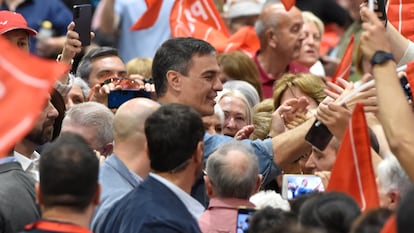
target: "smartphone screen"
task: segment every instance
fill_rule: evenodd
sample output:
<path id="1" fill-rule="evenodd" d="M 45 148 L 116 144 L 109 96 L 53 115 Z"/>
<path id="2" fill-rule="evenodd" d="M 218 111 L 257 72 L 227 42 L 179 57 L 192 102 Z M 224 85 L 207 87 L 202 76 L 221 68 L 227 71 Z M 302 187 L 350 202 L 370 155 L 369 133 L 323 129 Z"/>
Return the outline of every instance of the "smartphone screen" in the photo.
<path id="1" fill-rule="evenodd" d="M 285 199 L 290 200 L 303 195 L 315 192 L 324 192 L 325 188 L 320 177 L 315 175 L 288 174 L 283 175 L 282 193 L 282 197 Z"/>
<path id="2" fill-rule="evenodd" d="M 90 45 L 91 36 L 90 35 L 91 30 L 92 8 L 90 4 L 82 4 L 78 5 L 74 5 L 73 8 L 73 20 L 75 24 L 74 32 L 75 30 L 79 35 L 79 39 L 82 43 L 82 47 L 89 45 Z"/>
<path id="3" fill-rule="evenodd" d="M 248 227 L 250 218 L 256 210 L 257 209 L 252 208 L 243 207 L 239 208 L 237 214 L 237 218 L 236 233 L 242 233 L 247 232 Z"/>
<path id="4" fill-rule="evenodd" d="M 148 92 L 144 90 L 139 90 L 131 89 L 125 90 L 119 90 L 111 91 L 108 96 L 108 107 L 111 108 L 117 108 L 125 102 L 133 98 L 143 97 L 146 98 L 151 98 L 151 94 Z"/>

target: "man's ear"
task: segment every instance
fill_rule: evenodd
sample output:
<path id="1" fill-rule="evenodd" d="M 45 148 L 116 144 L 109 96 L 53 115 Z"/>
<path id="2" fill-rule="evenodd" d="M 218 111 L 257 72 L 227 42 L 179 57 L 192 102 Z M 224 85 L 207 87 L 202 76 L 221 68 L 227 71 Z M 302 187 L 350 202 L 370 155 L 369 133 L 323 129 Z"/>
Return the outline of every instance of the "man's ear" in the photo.
<path id="1" fill-rule="evenodd" d="M 278 44 L 278 38 L 273 29 L 268 29 L 265 33 L 266 39 L 267 37 L 268 45 L 268 46 L 272 48 L 276 48 Z"/>
<path id="2" fill-rule="evenodd" d="M 197 145 L 197 147 L 195 157 L 197 163 L 199 164 L 199 163 L 203 164 L 204 162 L 204 143 L 203 141 L 199 141 Z"/>
<path id="3" fill-rule="evenodd" d="M 263 175 L 262 174 L 258 174 L 257 180 L 256 183 L 254 191 L 253 189 L 253 194 L 257 193 L 258 192 L 259 192 L 263 178 Z"/>
<path id="4" fill-rule="evenodd" d="M 100 203 L 101 189 L 101 185 L 99 184 L 97 184 L 96 190 L 92 200 L 94 205 L 98 205 Z"/>
<path id="5" fill-rule="evenodd" d="M 214 197 L 215 195 L 214 188 L 208 176 L 205 176 L 203 177 L 205 182 L 206 192 L 208 196 L 210 199 Z"/>
<path id="6" fill-rule="evenodd" d="M 175 91 L 180 91 L 181 89 L 181 74 L 180 76 L 179 72 L 173 70 L 169 70 L 166 75 L 167 81 L 168 82 L 167 86 Z"/>
<path id="7" fill-rule="evenodd" d="M 109 143 L 105 145 L 102 152 L 102 155 L 106 157 L 110 156 L 113 152 L 113 144 L 111 143 Z"/>
<path id="8" fill-rule="evenodd" d="M 397 208 L 398 204 L 400 201 L 401 197 L 398 191 L 394 190 L 392 190 L 387 193 L 387 196 L 389 200 L 389 204 L 388 208 L 391 209 L 395 210 Z"/>
<path id="9" fill-rule="evenodd" d="M 43 203 L 41 190 L 40 189 L 40 184 L 38 181 L 35 185 L 36 197 L 36 202 L 40 207 L 42 203 Z"/>

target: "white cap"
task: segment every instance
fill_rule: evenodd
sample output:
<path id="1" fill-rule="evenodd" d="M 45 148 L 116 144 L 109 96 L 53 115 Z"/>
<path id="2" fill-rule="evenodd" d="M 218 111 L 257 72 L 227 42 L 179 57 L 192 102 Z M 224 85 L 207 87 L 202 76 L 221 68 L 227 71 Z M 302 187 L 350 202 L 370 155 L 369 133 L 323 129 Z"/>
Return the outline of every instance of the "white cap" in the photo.
<path id="1" fill-rule="evenodd" d="M 236 2 L 230 5 L 228 9 L 228 18 L 235 18 L 243 16 L 247 16 L 258 15 L 261 13 L 262 9 L 262 4 L 256 1 L 239 1 L 241 2 Z"/>

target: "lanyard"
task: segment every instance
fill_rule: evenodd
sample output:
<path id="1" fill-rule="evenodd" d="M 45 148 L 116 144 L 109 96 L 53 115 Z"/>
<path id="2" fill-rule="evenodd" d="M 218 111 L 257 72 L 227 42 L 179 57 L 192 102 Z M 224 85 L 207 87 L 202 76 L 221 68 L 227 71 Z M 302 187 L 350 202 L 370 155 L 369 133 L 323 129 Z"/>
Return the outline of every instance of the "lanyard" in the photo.
<path id="1" fill-rule="evenodd" d="M 40 230 L 56 232 L 78 233 L 92 233 L 92 232 L 85 228 L 80 226 L 68 223 L 56 222 L 41 220 L 36 222 L 35 222 L 26 226 L 25 229 L 26 230 L 36 229 Z"/>

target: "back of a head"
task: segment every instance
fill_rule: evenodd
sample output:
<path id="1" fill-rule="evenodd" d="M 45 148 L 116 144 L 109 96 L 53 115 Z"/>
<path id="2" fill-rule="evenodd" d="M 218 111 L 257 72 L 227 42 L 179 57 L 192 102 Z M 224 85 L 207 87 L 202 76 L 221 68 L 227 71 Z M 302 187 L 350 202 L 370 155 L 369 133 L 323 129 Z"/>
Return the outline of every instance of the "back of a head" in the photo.
<path id="1" fill-rule="evenodd" d="M 271 122 L 272 114 L 274 110 L 273 105 L 273 100 L 271 99 L 265 99 L 256 105 L 253 109 L 253 111 L 252 122 L 254 126 L 254 130 L 250 137 L 252 139 L 265 139 L 268 135 L 270 131 L 270 126 Z"/>
<path id="2" fill-rule="evenodd" d="M 90 204 L 98 186 L 99 161 L 97 159 L 95 154 L 82 137 L 78 135 L 70 133 L 64 133 L 45 149 L 40 158 L 40 165 L 39 169 L 40 177 L 40 188 L 42 195 L 42 204 L 44 208 L 59 206 L 65 206 L 81 212 Z"/>
<path id="3" fill-rule="evenodd" d="M 324 229 L 329 233 L 348 233 L 351 227 L 352 222 L 361 214 L 360 208 L 359 207 L 352 197 L 344 193 L 334 192 L 326 192 L 309 199 L 301 206 L 299 216 L 299 221 L 303 226 L 316 227 Z"/>
<path id="4" fill-rule="evenodd" d="M 145 136 L 144 127 L 145 121 L 154 111 L 160 107 L 159 103 L 147 98 L 134 98 L 122 104 L 118 109 L 114 117 L 113 128 L 115 144 L 120 141 L 125 140 L 135 135 L 140 135 Z M 145 143 L 145 140 L 140 140 L 144 143 Z"/>
<path id="5" fill-rule="evenodd" d="M 92 61 L 97 58 L 102 57 L 111 56 L 115 56 L 119 57 L 118 50 L 112 47 L 95 47 L 97 48 L 93 48 L 84 55 L 77 68 L 76 75 L 76 76 L 80 77 L 88 83 L 89 83 L 89 76 L 92 69 Z"/>
<path id="6" fill-rule="evenodd" d="M 216 52 L 215 48 L 207 42 L 199 39 L 189 37 L 185 38 L 180 38 L 173 38 L 165 41 L 157 51 L 153 59 L 152 68 L 152 75 L 154 82 L 157 96 L 160 97 L 164 96 L 167 90 L 167 84 L 166 75 L 169 70 L 174 70 L 186 76 L 191 65 L 191 60 L 194 55 L 198 55 L 215 54 Z"/>
<path id="7" fill-rule="evenodd" d="M 152 58 L 133 58 L 135 59 L 131 59 L 126 65 L 127 73 L 129 75 L 133 74 L 137 74 L 141 75 L 145 78 L 150 78 L 151 76 Z"/>
<path id="8" fill-rule="evenodd" d="M 223 72 L 227 79 L 245 81 L 252 85 L 255 90 L 256 90 L 260 100 L 262 97 L 262 86 L 261 86 L 259 70 L 253 60 L 247 55 L 243 52 L 239 51 L 235 51 L 228 53 L 223 53 L 218 55 L 217 60 L 221 67 Z M 226 83 L 223 84 L 226 85 Z"/>
<path id="9" fill-rule="evenodd" d="M 199 113 L 187 106 L 179 104 L 165 104 L 148 117 L 145 123 L 145 134 L 147 138 L 148 148 L 151 167 L 155 172 L 177 172 L 186 165 L 196 150 L 199 142 L 203 141 L 204 131 L 204 126 Z"/>
<path id="10" fill-rule="evenodd" d="M 380 233 L 384 225 L 393 212 L 391 210 L 384 208 L 375 208 L 377 209 L 372 209 L 367 212 L 364 213 L 357 218 L 352 225 L 352 229 L 351 229 L 350 233 Z"/>
<path id="11" fill-rule="evenodd" d="M 237 90 L 241 92 L 245 97 L 247 100 L 251 109 L 255 108 L 253 107 L 260 102 L 260 98 L 258 93 L 256 89 L 249 83 L 245 81 L 239 80 L 229 80 L 223 84 L 223 89 L 232 90 Z"/>
<path id="12" fill-rule="evenodd" d="M 248 233 L 284 233 L 286 228 L 290 225 L 296 224 L 295 220 L 290 213 L 285 211 L 281 209 L 277 209 L 270 207 L 266 207 L 262 209 L 255 212 L 252 217 L 249 223 Z"/>
<path id="13" fill-rule="evenodd" d="M 114 114 L 104 105 L 93 101 L 89 101 L 75 105 L 70 109 L 67 112 L 62 124 L 62 129 L 68 126 L 73 127 L 78 127 L 93 128 L 96 132 L 96 139 L 98 143 L 98 147 L 102 147 L 109 143 L 113 142 L 113 124 Z"/>
<path id="14" fill-rule="evenodd" d="M 411 186 L 409 191 L 407 192 L 405 196 L 399 204 L 399 206 L 397 209 L 396 216 L 396 221 L 398 232 L 399 233 L 410 233 L 413 231 L 414 227 L 414 223 L 413 219 L 414 213 L 414 187 L 412 186 Z"/>
<path id="15" fill-rule="evenodd" d="M 255 155 L 243 142 L 237 141 L 231 141 L 222 145 L 212 154 L 208 158 L 206 166 L 207 173 L 210 180 L 218 197 L 225 198 L 232 198 L 249 199 L 255 190 L 259 174 L 257 157 Z"/>

